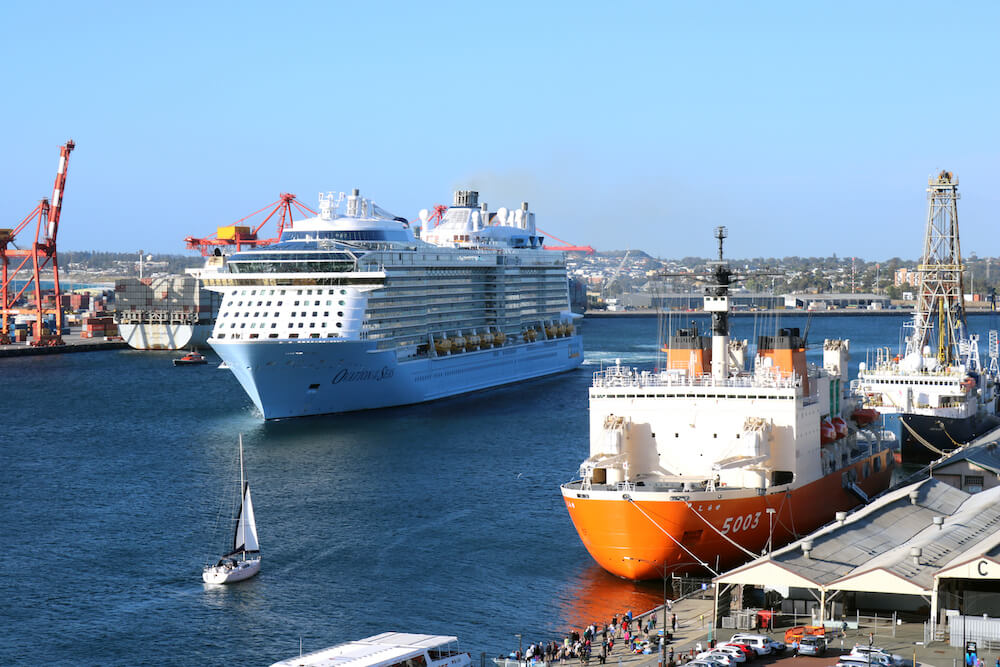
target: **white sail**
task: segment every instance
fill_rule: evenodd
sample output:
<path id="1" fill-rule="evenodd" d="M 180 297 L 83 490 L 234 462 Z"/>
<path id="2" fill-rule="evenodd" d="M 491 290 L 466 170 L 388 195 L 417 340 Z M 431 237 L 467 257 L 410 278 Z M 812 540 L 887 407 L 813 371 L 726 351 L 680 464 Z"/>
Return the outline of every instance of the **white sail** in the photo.
<path id="1" fill-rule="evenodd" d="M 234 539 L 234 552 L 244 551 L 247 552 L 255 552 L 259 551 L 259 544 L 249 485 L 248 482 L 245 487 L 240 514 Z"/>

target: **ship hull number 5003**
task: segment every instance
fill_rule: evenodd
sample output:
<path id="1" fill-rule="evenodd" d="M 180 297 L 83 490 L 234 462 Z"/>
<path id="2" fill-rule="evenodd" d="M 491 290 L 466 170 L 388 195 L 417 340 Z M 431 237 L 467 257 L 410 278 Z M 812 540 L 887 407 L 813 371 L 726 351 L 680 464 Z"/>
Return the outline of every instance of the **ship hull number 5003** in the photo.
<path id="1" fill-rule="evenodd" d="M 762 512 L 759 511 L 755 513 L 749 513 L 745 516 L 729 517 L 726 518 L 721 529 L 722 534 L 734 533 L 742 531 L 755 529 L 758 526 Z"/>

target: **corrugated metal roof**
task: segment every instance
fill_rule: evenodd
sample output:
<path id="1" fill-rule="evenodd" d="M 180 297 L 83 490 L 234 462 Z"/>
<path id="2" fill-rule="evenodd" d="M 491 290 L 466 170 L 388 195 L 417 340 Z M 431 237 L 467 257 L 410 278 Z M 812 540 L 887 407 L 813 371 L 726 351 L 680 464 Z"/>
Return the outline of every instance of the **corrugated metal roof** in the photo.
<path id="1" fill-rule="evenodd" d="M 778 565 L 784 570 L 814 583 L 817 588 L 852 590 L 851 580 L 878 571 L 893 575 L 885 580 L 886 592 L 913 592 L 914 585 L 925 591 L 932 590 L 934 578 L 944 567 L 988 552 L 998 552 L 1000 545 L 996 540 L 1000 519 L 1000 487 L 971 495 L 937 479 L 926 479 L 885 494 L 863 508 L 847 516 L 843 524 L 835 522 L 775 552 L 732 571 L 734 577 L 746 582 L 749 571 L 769 562 Z M 775 568 L 768 567 L 768 583 L 795 585 L 799 583 L 775 582 Z M 915 561 L 910 549 L 919 547 L 921 556 Z M 715 580 L 725 584 L 730 573 L 725 573 Z M 870 576 L 865 578 L 864 590 L 870 590 L 871 580 Z M 811 544 L 809 555 L 804 554 L 803 544 Z M 934 517 L 942 517 L 941 526 L 934 523 Z M 900 583 L 893 588 L 893 577 Z"/>

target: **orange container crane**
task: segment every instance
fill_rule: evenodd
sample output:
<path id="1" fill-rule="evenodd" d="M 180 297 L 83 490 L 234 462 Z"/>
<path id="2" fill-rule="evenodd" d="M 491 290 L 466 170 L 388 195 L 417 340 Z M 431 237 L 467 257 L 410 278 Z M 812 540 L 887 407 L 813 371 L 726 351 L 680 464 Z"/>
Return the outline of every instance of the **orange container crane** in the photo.
<path id="1" fill-rule="evenodd" d="M 2 268 L 2 284 L 0 294 L 0 344 L 10 344 L 9 327 L 10 317 L 23 314 L 31 314 L 35 316 L 32 346 L 56 346 L 65 344 L 61 338 L 63 319 L 56 242 L 64 196 L 69 157 L 76 144 L 71 139 L 60 148 L 60 157 L 51 200 L 43 198 L 34 209 L 13 228 L 0 229 L 0 264 Z M 54 284 L 54 303 L 48 308 L 43 301 L 41 282 L 42 271 L 51 263 Z M 35 224 L 35 236 L 29 247 L 18 248 L 15 239 L 33 220 Z M 33 306 L 18 306 L 29 287 L 33 287 L 35 301 Z M 55 332 L 51 334 L 44 325 L 45 314 L 55 314 Z M 22 278 L 23 282 L 18 289 L 15 280 L 19 274 L 27 272 L 30 261 L 31 278 Z M 15 266 L 11 271 L 12 259 Z"/>
<path id="2" fill-rule="evenodd" d="M 286 225 L 292 225 L 293 214 L 296 210 L 303 218 L 307 214 L 316 215 L 316 212 L 296 200 L 296 195 L 282 192 L 279 199 L 246 216 L 227 226 L 218 227 L 216 233 L 204 238 L 186 237 L 186 248 L 199 250 L 203 256 L 211 255 L 218 249 L 221 253 L 222 248 L 234 248 L 238 252 L 244 247 L 263 247 L 278 241 Z M 276 236 L 269 238 L 259 238 L 260 231 L 276 215 L 278 227 Z M 255 226 L 240 224 L 266 211 L 267 214 L 260 223 Z"/>
<path id="3" fill-rule="evenodd" d="M 579 252 L 583 252 L 589 255 L 594 254 L 595 249 L 589 245 L 585 246 L 579 246 L 571 244 L 545 232 L 539 228 L 537 231 L 542 234 L 562 243 L 564 245 L 558 246 L 553 246 L 545 245 L 542 249 L 554 251 Z"/>

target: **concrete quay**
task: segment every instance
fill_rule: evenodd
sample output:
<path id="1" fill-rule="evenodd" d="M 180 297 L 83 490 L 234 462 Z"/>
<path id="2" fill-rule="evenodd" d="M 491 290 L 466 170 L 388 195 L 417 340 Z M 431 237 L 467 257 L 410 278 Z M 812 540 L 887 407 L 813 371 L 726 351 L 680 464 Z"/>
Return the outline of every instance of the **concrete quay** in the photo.
<path id="1" fill-rule="evenodd" d="M 128 344 L 123 341 L 106 341 L 102 339 L 96 339 L 82 338 L 79 333 L 61 336 L 66 344 L 62 346 L 46 347 L 34 347 L 27 343 L 15 343 L 8 345 L 0 345 L 0 357 L 16 357 L 98 351 L 129 348 Z"/>
<path id="2" fill-rule="evenodd" d="M 895 625 L 894 632 L 880 624 L 873 640 L 873 645 L 903 657 L 905 667 L 964 667 L 963 650 L 951 646 L 945 641 L 924 645 L 924 629 L 922 623 L 904 623 Z M 670 614 L 677 614 L 677 628 L 667 649 L 674 649 L 675 664 L 680 664 L 681 655 L 689 656 L 700 644 L 706 651 L 712 638 L 722 644 L 737 632 L 749 632 L 729 629 L 713 629 L 709 627 L 715 603 L 710 599 L 682 599 L 672 603 L 672 609 L 666 613 L 669 624 Z M 844 637 L 839 635 L 830 639 L 829 648 L 824 656 L 795 656 L 788 649 L 784 654 L 761 657 L 752 663 L 752 667 L 831 667 L 837 663 L 839 656 L 848 653 L 855 644 L 868 645 L 870 628 L 862 626 L 858 629 L 849 629 Z M 661 659 L 659 650 L 649 654 L 634 654 L 626 650 L 624 642 L 616 639 L 616 645 L 608 656 L 606 664 L 612 667 L 659 667 Z M 644 624 L 651 613 L 656 615 L 655 634 L 663 627 L 662 606 L 635 616 Z M 788 626 L 768 630 L 748 631 L 770 636 L 780 643 Z M 995 666 L 1000 653 L 980 651 L 979 656 L 987 667 Z M 590 667 L 598 667 L 599 642 L 589 662 Z M 572 667 L 580 661 L 568 658 L 565 664 Z M 515 661 L 509 659 L 507 667 L 515 667 Z"/>

